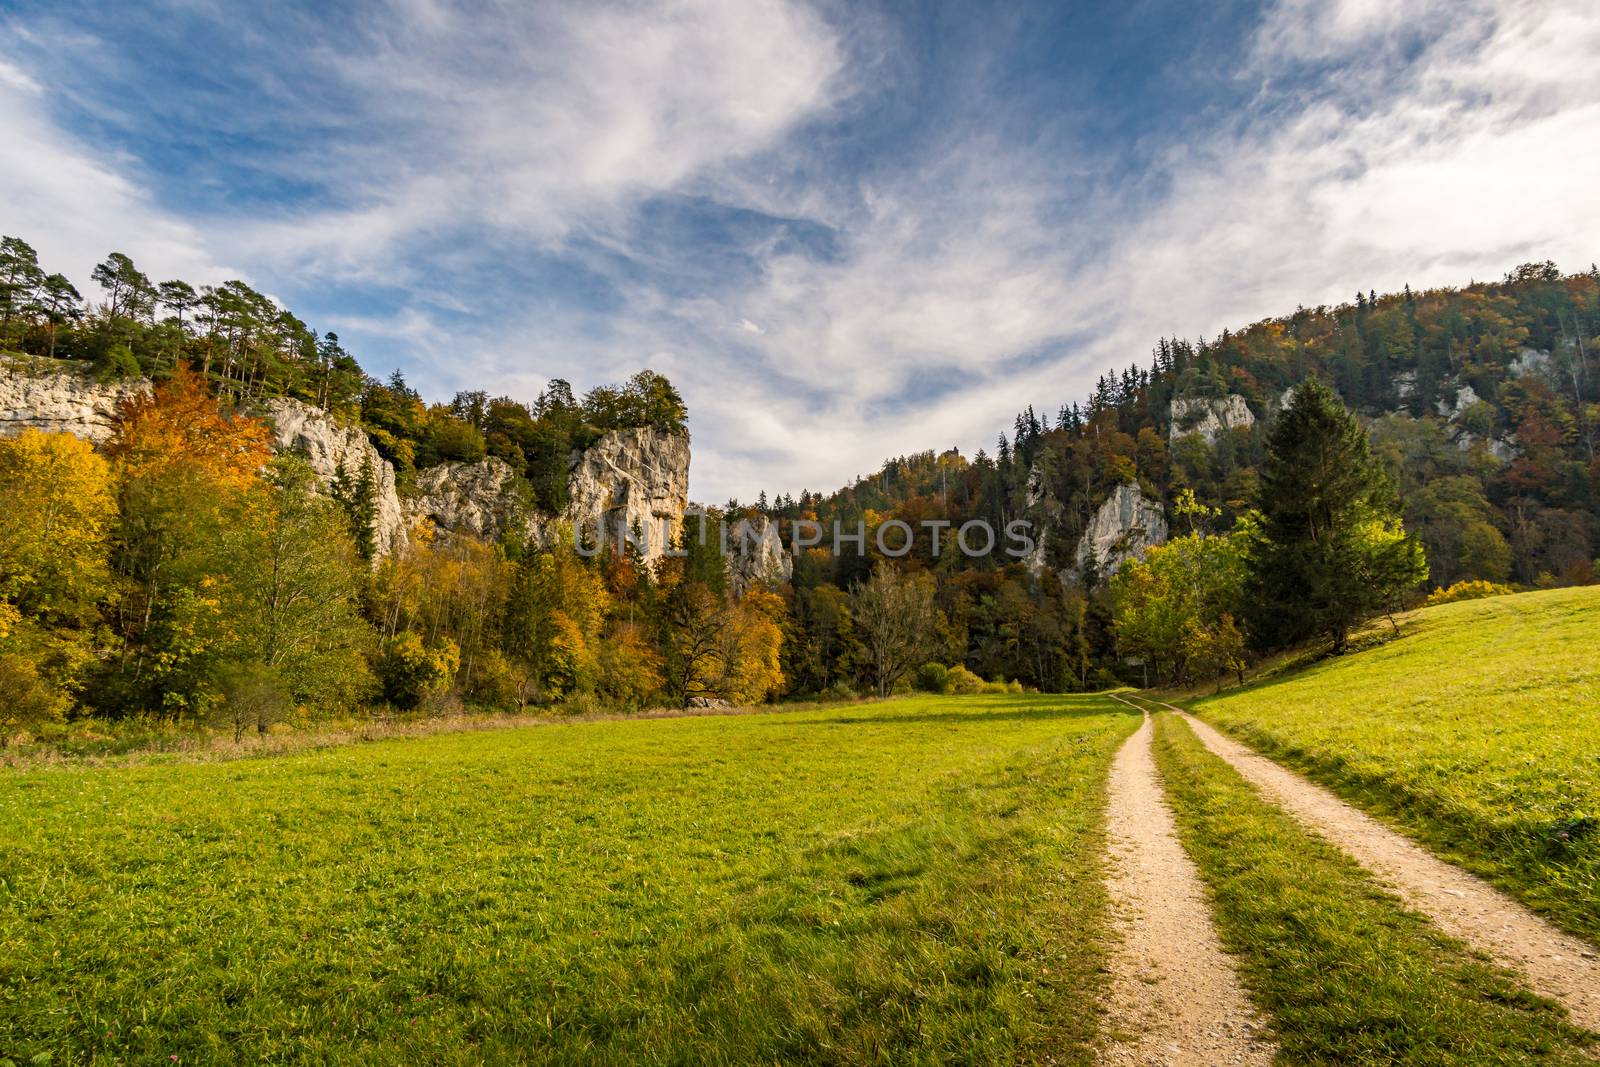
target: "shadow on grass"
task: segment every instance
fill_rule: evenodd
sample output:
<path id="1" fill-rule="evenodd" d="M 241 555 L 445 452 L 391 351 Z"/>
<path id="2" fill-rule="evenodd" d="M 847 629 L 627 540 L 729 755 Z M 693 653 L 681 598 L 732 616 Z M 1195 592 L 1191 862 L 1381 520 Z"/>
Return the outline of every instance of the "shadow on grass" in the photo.
<path id="1" fill-rule="evenodd" d="M 899 714 L 887 708 L 883 714 L 824 716 L 810 721 L 817 725 L 883 725 L 1013 721 L 1038 721 L 1060 719 L 1078 719 L 1103 716 L 1109 713 L 1135 715 L 1140 713 L 1100 694 L 1084 694 L 1063 698 L 1067 700 L 1095 700 L 1088 706 L 1064 703 L 1045 704 L 1038 697 L 985 703 L 970 710 L 940 710 Z M 762 725 L 784 725 L 773 721 Z"/>

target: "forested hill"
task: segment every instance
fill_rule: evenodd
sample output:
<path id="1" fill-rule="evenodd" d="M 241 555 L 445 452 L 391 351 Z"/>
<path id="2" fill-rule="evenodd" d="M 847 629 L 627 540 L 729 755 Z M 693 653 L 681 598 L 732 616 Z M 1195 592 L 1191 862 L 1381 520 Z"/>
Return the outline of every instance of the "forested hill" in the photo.
<path id="1" fill-rule="evenodd" d="M 889 460 L 879 472 L 837 492 L 758 502 L 773 517 L 881 521 L 891 518 L 1006 518 L 1039 514 L 1043 506 L 1064 534 L 1047 544 L 1051 565 L 1066 569 L 1079 533 L 1115 486 L 1137 479 L 1148 493 L 1170 503 L 1186 488 L 1220 511 L 1223 527 L 1254 503 L 1267 423 L 1293 385 L 1314 376 L 1329 382 L 1364 419 L 1400 495 L 1406 525 L 1426 544 L 1432 583 L 1444 586 L 1469 577 L 1543 585 L 1588 581 L 1600 546 L 1600 461 L 1600 271 L 1568 275 L 1545 263 L 1522 266 L 1501 281 L 1417 292 L 1358 293 L 1352 303 L 1296 310 L 1208 340 L 1161 339 L 1148 362 L 1101 378 L 1087 401 L 1027 408 L 998 439 L 993 454 L 923 453 Z M 945 557 L 944 567 L 984 566 L 958 557 Z"/>
<path id="2" fill-rule="evenodd" d="M 620 386 L 595 386 L 579 399 L 566 381 L 556 379 L 530 404 L 480 391 L 461 392 L 448 404 L 427 405 L 398 370 L 384 380 L 367 374 L 334 332 L 319 333 L 291 311 L 240 280 L 199 287 L 182 280 L 152 281 L 128 255 L 114 251 L 89 274 L 106 298 L 100 303 L 87 302 L 71 279 L 40 264 L 36 252 L 22 237 L 0 237 L 0 351 L 51 361 L 46 367 L 86 371 L 102 381 L 146 378 L 165 381 L 180 363 L 188 363 L 222 400 L 249 404 L 277 397 L 295 397 L 360 425 L 381 455 L 393 464 L 402 489 L 411 485 L 416 470 L 447 462 L 476 462 L 493 455 L 525 477 L 539 509 L 556 514 L 565 507 L 570 457 L 613 429 L 649 426 L 670 434 L 686 434 L 686 408 L 668 379 L 647 369 Z"/>

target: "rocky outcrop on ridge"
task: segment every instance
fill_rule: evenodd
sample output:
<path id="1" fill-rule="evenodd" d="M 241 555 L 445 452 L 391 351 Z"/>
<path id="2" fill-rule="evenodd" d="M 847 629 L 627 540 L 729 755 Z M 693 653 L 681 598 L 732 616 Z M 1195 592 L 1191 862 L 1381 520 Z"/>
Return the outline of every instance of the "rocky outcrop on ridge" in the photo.
<path id="1" fill-rule="evenodd" d="M 1107 578 L 1118 570 L 1125 561 L 1142 555 L 1149 547 L 1165 543 L 1168 538 L 1168 526 L 1161 503 L 1146 496 L 1135 481 L 1117 487 L 1096 512 L 1081 536 L 1076 550 L 1075 561 L 1080 573 L 1092 559 L 1100 576 Z"/>
<path id="2" fill-rule="evenodd" d="M 1235 393 L 1222 398 L 1176 397 L 1171 401 L 1169 439 L 1173 440 L 1189 434 L 1198 434 L 1208 444 L 1213 444 L 1226 431 L 1237 428 L 1248 428 L 1256 421 L 1244 397 Z"/>
<path id="3" fill-rule="evenodd" d="M 13 436 L 25 429 L 69 433 L 96 444 L 103 444 L 115 433 L 120 406 L 124 401 L 149 390 L 149 383 L 143 381 L 97 382 L 90 378 L 68 373 L 31 374 L 20 370 L 0 368 L 0 436 Z"/>

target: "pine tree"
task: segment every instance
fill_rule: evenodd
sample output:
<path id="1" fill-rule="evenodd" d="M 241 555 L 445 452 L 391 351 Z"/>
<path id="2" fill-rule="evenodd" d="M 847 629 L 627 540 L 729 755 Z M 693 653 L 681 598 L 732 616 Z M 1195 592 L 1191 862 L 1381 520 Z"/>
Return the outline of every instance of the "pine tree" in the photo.
<path id="1" fill-rule="evenodd" d="M 1259 649 L 1281 647 L 1322 634 L 1331 640 L 1335 653 L 1344 650 L 1352 627 L 1422 581 L 1427 574 L 1420 544 L 1401 531 L 1387 477 L 1372 454 L 1365 430 L 1327 386 L 1313 379 L 1299 387 L 1271 433 L 1261 484 L 1262 530 L 1252 552 L 1249 592 L 1251 639 Z"/>

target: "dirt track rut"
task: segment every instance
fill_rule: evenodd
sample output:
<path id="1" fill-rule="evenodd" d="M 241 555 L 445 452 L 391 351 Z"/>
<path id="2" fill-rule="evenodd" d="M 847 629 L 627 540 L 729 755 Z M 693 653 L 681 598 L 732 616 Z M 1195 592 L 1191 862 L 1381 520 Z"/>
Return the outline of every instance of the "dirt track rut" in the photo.
<path id="1" fill-rule="evenodd" d="M 1275 1053 L 1264 1026 L 1240 986 L 1232 959 L 1221 948 L 1199 874 L 1180 844 L 1154 762 L 1149 715 L 1118 753 L 1109 780 L 1110 893 L 1121 942 L 1113 957 L 1109 1017 L 1120 1041 L 1105 1049 L 1102 1062 L 1119 1065 L 1270 1064 Z"/>
<path id="2" fill-rule="evenodd" d="M 1522 976 L 1530 990 L 1565 1005 L 1575 1023 L 1600 1032 L 1600 951 L 1583 940 L 1565 934 L 1515 900 L 1476 877 L 1432 855 L 1422 847 L 1301 776 L 1264 757 L 1179 708 L 1151 700 L 1182 716 L 1209 750 L 1225 760 L 1275 802 L 1328 839 L 1393 888 L 1410 908 L 1427 916 L 1442 931 Z"/>

